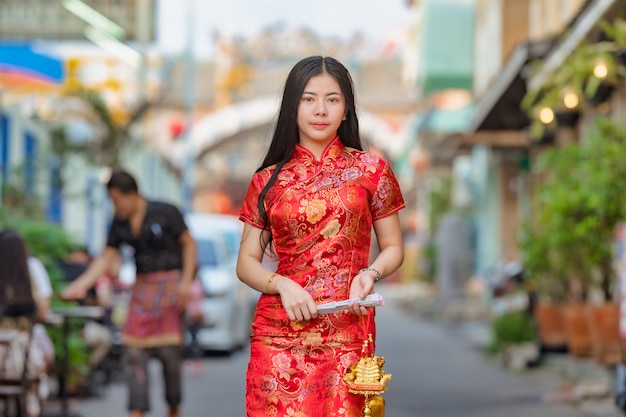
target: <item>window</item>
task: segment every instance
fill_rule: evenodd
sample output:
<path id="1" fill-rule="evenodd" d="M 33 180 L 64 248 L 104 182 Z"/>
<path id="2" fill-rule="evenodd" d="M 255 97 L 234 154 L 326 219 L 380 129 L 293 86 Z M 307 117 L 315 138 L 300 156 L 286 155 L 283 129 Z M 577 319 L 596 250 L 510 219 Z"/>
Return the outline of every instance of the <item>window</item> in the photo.
<path id="1" fill-rule="evenodd" d="M 214 241 L 198 239 L 196 240 L 197 248 L 198 262 L 198 266 L 206 266 L 213 267 L 218 266 L 218 258 L 217 249 Z"/>

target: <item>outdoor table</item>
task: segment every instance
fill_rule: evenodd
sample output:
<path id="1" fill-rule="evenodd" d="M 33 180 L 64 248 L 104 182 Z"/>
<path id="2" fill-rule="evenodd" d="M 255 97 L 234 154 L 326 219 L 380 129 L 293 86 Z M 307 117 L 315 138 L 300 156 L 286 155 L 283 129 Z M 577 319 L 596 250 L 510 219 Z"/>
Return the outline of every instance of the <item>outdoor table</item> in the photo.
<path id="1" fill-rule="evenodd" d="M 8 344 L 17 336 L 18 332 L 19 331 L 15 330 L 11 329 L 12 330 L 0 330 L 0 344 Z"/>
<path id="2" fill-rule="evenodd" d="M 80 417 L 80 415 L 69 413 L 66 379 L 69 372 L 69 354 L 68 343 L 70 332 L 70 328 L 69 323 L 72 318 L 81 318 L 98 319 L 103 317 L 105 313 L 105 308 L 98 306 L 81 306 L 77 305 L 75 306 L 53 308 L 51 319 L 55 318 L 58 324 L 58 317 L 61 317 L 62 329 L 62 357 L 60 363 L 60 370 L 58 374 L 59 390 L 61 402 L 61 409 L 60 414 L 55 414 L 55 416 L 62 417 Z M 51 413 L 45 413 L 45 417 L 52 417 Z"/>

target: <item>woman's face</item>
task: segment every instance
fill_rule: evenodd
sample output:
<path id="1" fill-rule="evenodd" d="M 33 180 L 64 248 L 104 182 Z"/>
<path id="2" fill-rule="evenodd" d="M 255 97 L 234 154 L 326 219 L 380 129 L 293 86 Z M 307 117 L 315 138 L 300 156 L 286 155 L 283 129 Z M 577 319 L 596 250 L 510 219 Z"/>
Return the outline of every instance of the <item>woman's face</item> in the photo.
<path id="1" fill-rule="evenodd" d="M 337 131 L 345 115 L 345 99 L 338 83 L 332 76 L 326 73 L 311 77 L 305 88 L 301 98 L 297 116 L 297 122 L 301 145 L 310 149 L 322 148 L 327 144 L 337 135 Z"/>

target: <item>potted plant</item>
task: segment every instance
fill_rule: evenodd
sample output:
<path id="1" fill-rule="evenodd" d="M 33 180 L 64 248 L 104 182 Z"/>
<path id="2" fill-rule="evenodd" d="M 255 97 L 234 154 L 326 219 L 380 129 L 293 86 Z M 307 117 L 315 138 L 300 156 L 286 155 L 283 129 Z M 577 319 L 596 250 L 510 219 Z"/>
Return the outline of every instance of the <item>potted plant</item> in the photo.
<path id="1" fill-rule="evenodd" d="M 491 324 L 491 341 L 488 347 L 488 352 L 492 354 L 498 354 L 504 366 L 512 370 L 520 371 L 526 368 L 528 364 L 536 361 L 539 355 L 537 332 L 535 325 L 530 315 L 525 311 L 510 311 L 502 314 L 494 319 Z"/>
<path id="2" fill-rule="evenodd" d="M 531 220 L 533 227 L 526 232 L 526 239 L 522 245 L 531 272 L 537 268 L 560 273 L 549 276 L 548 281 L 552 286 L 567 287 L 567 298 L 570 303 L 565 313 L 567 334 L 570 351 L 574 354 L 585 355 L 591 350 L 590 342 L 594 330 L 588 327 L 589 319 L 598 316 L 589 312 L 588 295 L 592 289 L 598 289 L 604 301 L 601 308 L 616 314 L 616 307 L 613 303 L 613 289 L 616 277 L 613 265 L 613 239 L 616 228 L 626 215 L 626 166 L 623 162 L 626 158 L 626 130 L 605 118 L 597 118 L 595 131 L 584 142 L 548 150 L 541 155 L 535 168 L 536 172 L 542 176 L 542 182 L 534 189 L 535 215 Z M 601 351 L 607 348 L 595 346 L 594 350 Z M 541 261 L 541 252 L 546 259 Z M 601 325 L 592 321 L 592 325 Z"/>
<path id="3" fill-rule="evenodd" d="M 556 241 L 545 223 L 546 219 L 542 218 L 540 211 L 537 215 L 523 223 L 519 241 L 520 248 L 523 253 L 524 269 L 529 278 L 530 291 L 539 296 L 533 310 L 539 343 L 542 350 L 560 350 L 566 348 L 567 340 L 564 317 L 564 307 L 568 292 L 567 281 L 564 274 L 563 267 L 559 265 L 558 252 L 555 247 Z"/>

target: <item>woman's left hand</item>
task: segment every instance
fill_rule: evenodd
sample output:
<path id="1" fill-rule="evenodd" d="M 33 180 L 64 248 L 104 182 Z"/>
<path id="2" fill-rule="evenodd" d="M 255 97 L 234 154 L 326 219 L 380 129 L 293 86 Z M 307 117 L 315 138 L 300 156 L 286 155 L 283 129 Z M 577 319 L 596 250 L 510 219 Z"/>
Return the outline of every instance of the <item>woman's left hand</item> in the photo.
<path id="1" fill-rule="evenodd" d="M 374 274 L 367 271 L 361 271 L 353 280 L 350 289 L 350 298 L 357 298 L 364 299 L 368 295 L 374 292 L 374 286 L 375 278 Z M 360 306 L 357 301 L 349 306 L 348 311 L 359 316 L 367 314 L 367 308 Z"/>

